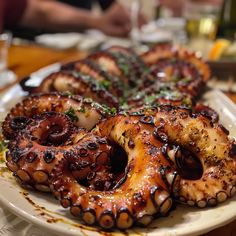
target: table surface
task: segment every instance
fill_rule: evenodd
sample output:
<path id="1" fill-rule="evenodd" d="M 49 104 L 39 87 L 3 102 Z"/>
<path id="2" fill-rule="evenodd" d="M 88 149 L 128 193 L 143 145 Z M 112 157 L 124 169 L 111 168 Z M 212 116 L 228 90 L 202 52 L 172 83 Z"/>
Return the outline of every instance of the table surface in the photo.
<path id="1" fill-rule="evenodd" d="M 69 50 L 63 51 L 51 49 L 45 47 L 41 47 L 34 45 L 19 45 L 17 46 L 12 46 L 9 51 L 9 69 L 14 71 L 18 77 L 17 82 L 18 82 L 31 73 L 43 67 L 53 63 L 60 62 L 64 62 L 76 60 L 86 56 L 87 53 L 74 50 Z M 236 220 L 226 226 L 219 228 L 204 235 L 205 236 L 236 236 Z M 227 93 L 227 94 L 236 104 L 236 94 L 232 93 Z M 0 90 L 0 93 L 6 89 L 12 85 L 12 84 Z"/>

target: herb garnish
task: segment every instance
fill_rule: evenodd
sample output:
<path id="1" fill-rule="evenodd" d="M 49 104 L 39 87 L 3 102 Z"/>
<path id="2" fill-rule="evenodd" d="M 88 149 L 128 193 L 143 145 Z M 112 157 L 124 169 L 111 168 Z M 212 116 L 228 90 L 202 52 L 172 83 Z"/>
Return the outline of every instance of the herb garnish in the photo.
<path id="1" fill-rule="evenodd" d="M 68 110 L 64 113 L 73 121 L 78 121 L 79 120 L 78 116 L 77 116 L 74 108 L 70 107 L 69 110 Z"/>

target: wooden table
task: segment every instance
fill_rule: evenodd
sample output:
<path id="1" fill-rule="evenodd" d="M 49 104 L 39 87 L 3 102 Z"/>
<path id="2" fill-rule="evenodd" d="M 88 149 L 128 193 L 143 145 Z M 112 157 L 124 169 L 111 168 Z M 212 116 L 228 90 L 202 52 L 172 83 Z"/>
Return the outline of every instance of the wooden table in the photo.
<path id="1" fill-rule="evenodd" d="M 17 81 L 15 83 L 19 82 L 22 79 L 27 76 L 31 73 L 43 67 L 53 63 L 60 62 L 64 62 L 76 60 L 86 56 L 86 52 L 81 52 L 74 50 L 68 50 L 64 51 L 51 49 L 45 47 L 41 47 L 32 45 L 26 45 L 24 46 L 12 46 L 9 51 L 9 69 L 15 72 L 18 77 Z M 0 92 L 13 85 L 12 84 L 0 90 Z"/>
<path id="2" fill-rule="evenodd" d="M 86 53 L 76 51 L 76 50 L 59 51 L 43 47 L 41 47 L 30 45 L 32 46 L 26 45 L 28 46 L 11 46 L 9 54 L 9 68 L 17 74 L 18 78 L 17 82 L 31 73 L 47 65 L 57 62 L 63 61 L 63 62 L 76 60 L 86 56 Z M 236 236 L 236 221 L 235 221 L 225 226 L 217 229 L 204 235 L 205 236 Z M 236 94 L 230 94 L 229 92 L 228 96 L 236 103 Z"/>

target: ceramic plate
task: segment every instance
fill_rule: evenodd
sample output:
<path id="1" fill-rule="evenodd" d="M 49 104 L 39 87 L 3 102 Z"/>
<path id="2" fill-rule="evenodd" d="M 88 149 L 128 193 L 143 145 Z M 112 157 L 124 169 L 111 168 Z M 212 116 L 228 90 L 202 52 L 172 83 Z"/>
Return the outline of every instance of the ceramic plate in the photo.
<path id="1" fill-rule="evenodd" d="M 63 209 L 57 201 L 49 194 L 34 192 L 30 192 L 25 190 L 20 187 L 12 176 L 6 169 L 4 164 L 1 164 L 0 173 L 0 184 L 1 188 L 0 201 L 2 205 L 6 207 L 16 215 L 52 233 L 42 235 L 50 235 L 55 234 L 72 236 L 87 235 L 91 236 L 100 235 L 107 235 L 111 236 L 116 235 L 146 235 L 151 236 L 196 235 L 202 234 L 224 225 L 236 219 L 236 197 L 233 198 L 215 208 L 199 209 L 187 207 L 179 204 L 176 209 L 171 212 L 168 217 L 159 218 L 146 228 L 135 228 L 125 231 L 104 232 L 98 229 L 85 226 L 71 216 L 67 209 Z M 231 135 L 236 137 L 236 109 L 234 104 L 222 93 L 216 90 L 210 90 L 204 94 L 203 100 L 219 112 L 222 124 L 231 131 Z M 24 94 L 20 86 L 15 86 L 6 93 L 1 95 L 0 104 L 0 120 L 3 120 L 9 108 L 21 98 Z"/>

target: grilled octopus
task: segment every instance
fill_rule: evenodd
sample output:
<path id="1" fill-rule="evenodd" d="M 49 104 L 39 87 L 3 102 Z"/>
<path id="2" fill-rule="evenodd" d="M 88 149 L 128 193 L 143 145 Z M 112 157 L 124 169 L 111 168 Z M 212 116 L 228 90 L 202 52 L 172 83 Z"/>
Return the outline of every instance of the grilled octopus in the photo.
<path id="1" fill-rule="evenodd" d="M 14 107 L 7 116 L 2 126 L 4 137 L 10 140 L 9 146 L 9 150 L 7 154 L 7 167 L 11 170 L 22 185 L 26 187 L 32 187 L 38 190 L 45 191 L 49 191 L 48 180 L 51 171 L 56 163 L 65 155 L 73 155 L 73 152 L 77 150 L 78 155 L 86 157 L 86 149 L 81 148 L 87 144 L 89 149 L 93 150 L 92 145 L 97 143 L 92 141 L 98 139 L 87 132 L 93 128 L 100 120 L 109 114 L 109 109 L 82 97 L 56 93 L 49 94 L 39 94 L 28 97 Z M 109 152 L 110 148 L 102 138 L 98 143 L 101 147 L 101 153 Z M 84 158 L 81 165 L 87 168 L 94 164 L 94 160 L 89 161 Z M 109 179 L 110 174 L 106 172 L 110 162 L 106 162 L 106 167 L 98 169 Z M 105 158 L 97 152 L 95 156 L 99 162 Z M 88 137 L 83 139 L 84 145 L 76 143 L 84 136 Z M 100 183 L 104 183 L 101 180 L 104 179 L 100 177 Z M 84 169 L 82 175 L 86 175 Z"/>
<path id="2" fill-rule="evenodd" d="M 200 114 L 194 116 L 188 109 L 169 106 L 162 106 L 158 108 L 152 108 L 124 114 L 119 114 L 99 123 L 95 132 L 100 135 L 107 137 L 111 144 L 116 143 L 125 150 L 128 160 L 125 170 L 125 177 L 120 180 L 117 185 L 107 191 L 101 191 L 85 187 L 76 181 L 70 170 L 69 166 L 73 163 L 71 159 L 64 158 L 57 164 L 52 173 L 51 186 L 53 193 L 60 201 L 63 207 L 69 207 L 72 214 L 77 217 L 81 217 L 85 223 L 92 225 L 97 224 L 106 229 L 114 227 L 125 229 L 130 227 L 134 224 L 147 225 L 160 213 L 165 215 L 170 209 L 172 204 L 172 198 L 190 205 L 199 207 L 212 206 L 224 201 L 236 193 L 236 177 L 235 143 L 229 140 L 225 128 Z"/>
<path id="3" fill-rule="evenodd" d="M 116 96 L 114 96 L 108 91 L 106 86 L 104 86 L 104 83 L 101 83 L 89 75 L 80 73 L 64 71 L 59 71 L 61 72 L 56 72 L 51 74 L 46 78 L 43 81 L 39 87 L 34 92 L 51 92 L 55 91 L 60 92 L 69 92 L 77 95 L 81 95 L 85 97 L 90 98 L 99 103 L 107 105 L 111 107 L 118 107 L 119 102 Z"/>
<path id="4" fill-rule="evenodd" d="M 182 48 L 168 44 L 160 44 L 155 46 L 147 52 L 142 55 L 142 58 L 147 65 L 149 65 L 149 73 L 153 76 L 155 80 L 163 82 L 170 84 L 174 84 L 178 90 L 189 94 L 193 97 L 196 97 L 200 92 L 202 88 L 208 80 L 210 76 L 210 70 L 208 65 L 200 58 L 194 53 Z"/>
<path id="5" fill-rule="evenodd" d="M 23 187 L 36 189 L 45 192 L 49 192 L 50 190 L 48 181 L 52 170 L 59 161 L 64 157 L 76 156 L 78 158 L 71 168 L 80 169 L 75 173 L 76 178 L 80 181 L 89 186 L 107 186 L 106 181 L 111 180 L 109 154 L 110 155 L 111 148 L 107 143 L 106 139 L 97 136 L 87 132 L 83 129 L 79 129 L 73 126 L 72 122 L 68 116 L 62 113 L 48 112 L 38 116 L 19 133 L 15 139 L 10 141 L 7 154 L 7 160 L 6 165 L 11 170 L 18 181 Z M 93 177 L 94 170 L 96 170 L 96 176 Z M 107 182 L 111 185 L 111 181 Z"/>
<path id="6" fill-rule="evenodd" d="M 125 85 L 121 82 L 120 78 L 111 74 L 110 73 L 105 71 L 97 64 L 93 61 L 88 59 L 84 59 L 84 60 L 77 61 L 63 65 L 60 69 L 67 71 L 75 71 L 79 73 L 88 75 L 92 78 L 94 78 L 97 82 L 98 83 L 106 89 L 112 94 L 117 97 L 124 96 Z"/>
<path id="7" fill-rule="evenodd" d="M 228 131 L 217 122 L 219 118 L 216 112 L 208 107 L 200 104 L 194 105 L 202 86 L 206 83 L 210 75 L 208 66 L 194 54 L 182 48 L 175 47 L 169 44 L 160 44 L 139 57 L 131 50 L 120 47 L 115 47 L 91 55 L 86 59 L 63 65 L 61 71 L 49 75 L 34 92 L 60 91 L 65 93 L 51 93 L 30 95 L 10 111 L 2 125 L 3 134 L 5 138 L 10 140 L 7 156 L 7 165 L 22 186 L 43 191 L 51 191 L 65 208 L 69 207 L 72 214 L 90 225 L 98 225 L 106 230 L 115 227 L 126 230 L 135 224 L 145 226 L 160 215 L 165 215 L 170 211 L 173 201 L 199 207 L 214 206 L 235 194 L 236 190 L 236 142 L 228 138 Z"/>
<path id="8" fill-rule="evenodd" d="M 81 216 L 84 222 L 90 225 L 94 225 L 96 223 L 100 226 L 106 229 L 114 227 L 121 229 L 125 229 L 129 228 L 135 223 L 142 225 L 146 225 L 150 223 L 156 213 L 164 215 L 169 211 L 172 205 L 172 201 L 169 192 L 171 181 L 175 178 L 175 171 L 171 169 L 171 165 L 161 152 L 162 143 L 152 135 L 154 125 L 150 125 L 150 121 L 145 119 L 145 117 L 133 116 L 117 115 L 106 120 L 98 125 L 97 132 L 99 135 L 107 137 L 111 143 L 115 143 L 125 150 L 128 157 L 128 161 L 125 170 L 125 177 L 118 182 L 118 184 L 108 191 L 99 191 L 96 189 L 87 188 L 76 181 L 70 169 L 70 165 L 73 164 L 72 160 L 67 158 L 62 159 L 52 172 L 51 186 L 54 194 L 60 201 L 63 207 L 70 207 L 70 212 L 77 217 Z M 171 170 L 166 175 L 170 183 L 167 184 L 162 178 L 159 169 L 163 166 L 168 166 Z"/>

